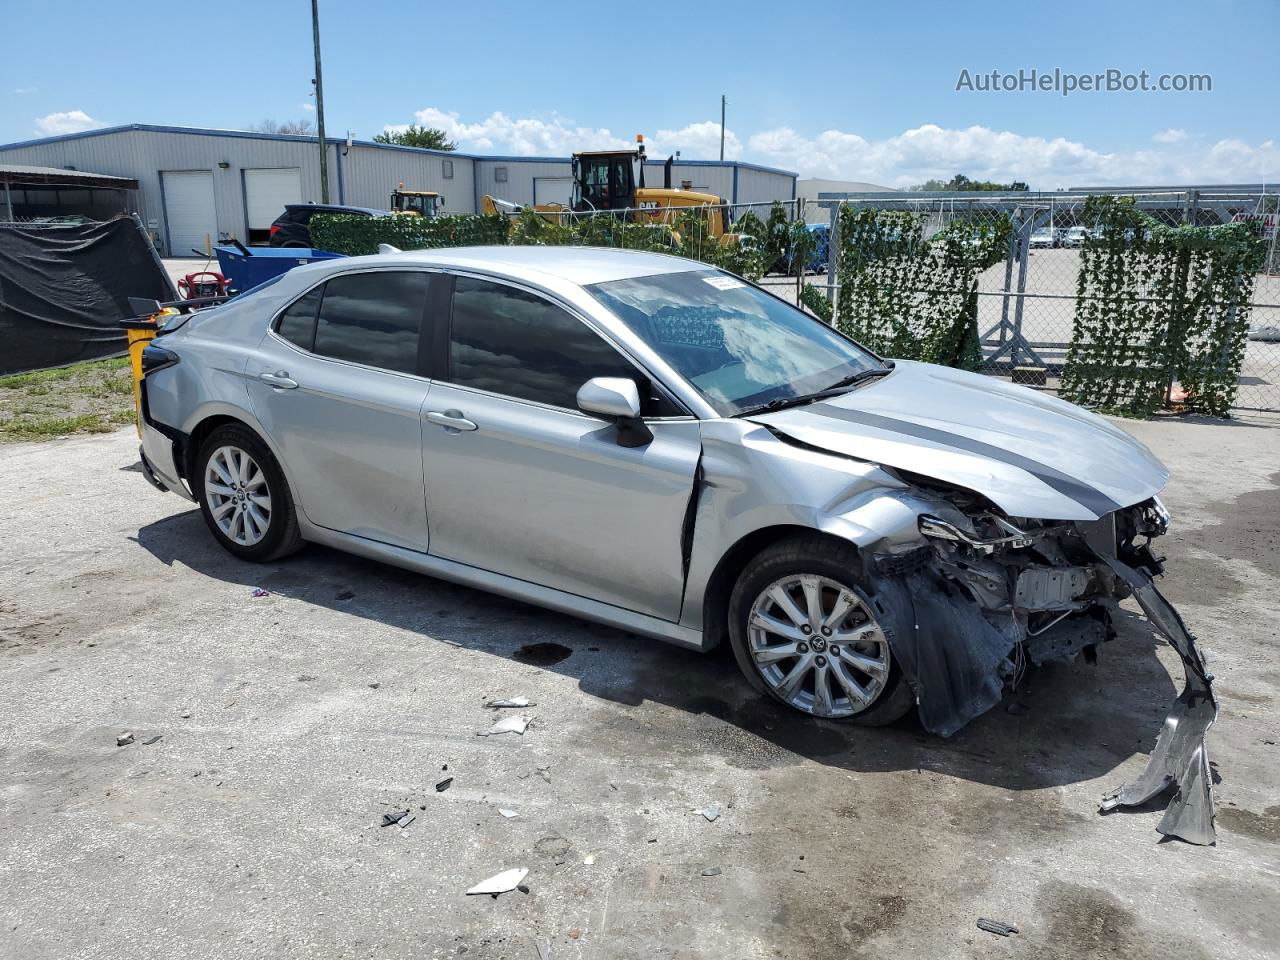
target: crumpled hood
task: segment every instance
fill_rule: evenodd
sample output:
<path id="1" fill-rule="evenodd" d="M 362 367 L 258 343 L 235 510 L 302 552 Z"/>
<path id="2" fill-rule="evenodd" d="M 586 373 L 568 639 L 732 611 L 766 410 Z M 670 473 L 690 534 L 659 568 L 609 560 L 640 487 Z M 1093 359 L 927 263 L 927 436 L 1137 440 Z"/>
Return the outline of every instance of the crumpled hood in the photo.
<path id="1" fill-rule="evenodd" d="M 750 417 L 806 444 L 844 455 L 920 474 L 982 494 L 1011 516 L 1055 520 L 1090 520 L 1158 494 L 1168 480 L 1168 472 L 1146 446 L 1098 416 L 1055 397 L 984 376 L 929 364 L 899 361 L 893 373 L 832 399 Z"/>

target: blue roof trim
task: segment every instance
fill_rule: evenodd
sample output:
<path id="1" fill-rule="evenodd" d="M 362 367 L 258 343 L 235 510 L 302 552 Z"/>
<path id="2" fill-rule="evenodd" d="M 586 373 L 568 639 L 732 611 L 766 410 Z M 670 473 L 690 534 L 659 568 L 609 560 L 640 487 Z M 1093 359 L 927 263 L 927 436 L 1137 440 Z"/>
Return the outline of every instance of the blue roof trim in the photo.
<path id="1" fill-rule="evenodd" d="M 0 151 L 37 146 L 133 131 L 198 135 L 308 143 L 316 143 L 317 137 L 207 128 L 134 123 L 5 144 L 0 144 Z M 570 157 L 556 157 L 485 155 L 470 154 L 458 151 L 445 151 L 353 139 L 352 145 L 438 156 L 445 158 L 463 158 L 475 161 L 521 163 L 568 163 Z M 699 166 L 728 167 L 753 170 L 796 178 L 798 173 L 742 161 L 681 160 L 676 163 L 681 166 Z M 345 138 L 326 137 L 326 143 L 333 145 L 345 145 Z M 647 159 L 646 165 L 661 166 L 664 162 Z"/>

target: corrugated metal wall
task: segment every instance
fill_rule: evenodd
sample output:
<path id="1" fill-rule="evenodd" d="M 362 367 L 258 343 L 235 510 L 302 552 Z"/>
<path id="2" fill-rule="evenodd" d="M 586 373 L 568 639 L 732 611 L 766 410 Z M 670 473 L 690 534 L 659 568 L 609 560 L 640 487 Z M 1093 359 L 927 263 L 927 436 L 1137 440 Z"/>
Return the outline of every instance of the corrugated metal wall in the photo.
<path id="1" fill-rule="evenodd" d="M 534 203 L 533 186 L 534 178 L 551 177 L 567 177 L 571 175 L 571 165 L 568 159 L 556 160 L 503 159 L 479 159 L 475 161 L 477 182 L 476 193 L 479 198 L 488 194 L 500 199 L 523 205 Z M 507 178 L 505 182 L 498 182 L 496 170 L 505 167 Z"/>
<path id="2" fill-rule="evenodd" d="M 433 153 L 354 144 L 342 161 L 344 195 L 346 204 L 387 209 L 392 191 L 403 181 L 406 189 L 435 191 L 445 199 L 445 213 L 462 214 L 475 212 L 473 160 L 465 156 L 448 157 Z M 453 175 L 449 180 L 444 175 L 445 162 L 452 163 Z"/>
<path id="3" fill-rule="evenodd" d="M 43 143 L 17 144 L 0 150 L 5 161 L 133 177 L 139 181 L 136 211 L 158 238 L 162 252 L 183 256 L 188 251 L 169 251 L 161 176 L 162 171 L 207 170 L 212 174 L 218 233 L 244 239 L 247 235 L 243 170 L 261 168 L 298 168 L 304 201 L 320 202 L 318 148 L 314 140 L 288 139 L 235 132 L 125 129 Z M 534 178 L 571 176 L 569 159 L 481 158 L 356 143 L 342 158 L 343 145 L 329 146 L 330 201 L 386 209 L 391 192 L 402 180 L 409 189 L 435 190 L 444 197 L 446 213 L 475 213 L 479 199 L 486 193 L 520 204 L 534 203 Z M 737 173 L 737 203 L 791 199 L 796 178 L 789 174 L 739 167 Z M 734 164 L 673 164 L 673 187 L 688 179 L 694 188 L 734 200 Z M 646 185 L 662 186 L 662 162 L 651 160 L 645 168 Z M 453 177 L 447 180 L 442 172 L 445 160 L 453 161 Z M 506 169 L 506 181 L 497 182 L 497 169 Z"/>

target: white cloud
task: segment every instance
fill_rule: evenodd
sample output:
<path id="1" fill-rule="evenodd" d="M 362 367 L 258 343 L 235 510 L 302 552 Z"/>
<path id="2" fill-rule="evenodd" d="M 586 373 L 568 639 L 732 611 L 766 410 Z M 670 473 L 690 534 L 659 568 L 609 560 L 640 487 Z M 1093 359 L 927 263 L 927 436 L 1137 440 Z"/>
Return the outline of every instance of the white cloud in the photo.
<path id="1" fill-rule="evenodd" d="M 37 92 L 38 88 L 34 87 L 20 87 L 14 89 L 13 93 L 17 95 L 25 95 Z"/>
<path id="2" fill-rule="evenodd" d="M 881 140 L 868 140 L 856 134 L 830 129 L 809 138 L 787 127 L 755 134 L 747 140 L 746 158 L 798 170 L 802 175 L 869 181 L 907 188 L 933 178 L 948 179 L 959 171 L 974 179 L 1029 182 L 1033 189 L 1054 189 L 1065 186 L 1212 182 L 1273 181 L 1280 176 L 1280 148 L 1273 139 L 1255 145 L 1234 138 L 1206 146 L 1170 145 L 1138 151 L 1104 151 L 1062 137 L 1047 139 L 977 126 L 951 130 L 930 123 Z"/>
<path id="3" fill-rule="evenodd" d="M 314 113 L 316 109 L 315 105 L 309 102 L 305 102 L 301 104 L 301 109 L 306 112 Z"/>
<path id="4" fill-rule="evenodd" d="M 91 117 L 82 110 L 71 110 L 73 111 L 51 113 L 34 121 L 37 134 L 49 136 L 72 133 L 98 128 L 106 125 Z"/>
<path id="5" fill-rule="evenodd" d="M 1028 182 L 1034 190 L 1085 185 L 1280 181 L 1280 147 L 1274 139 L 1255 144 L 1234 138 L 1210 144 L 1192 141 L 1183 130 L 1172 129 L 1156 134 L 1154 147 L 1113 152 L 1061 137 L 1046 138 L 976 126 L 961 129 L 925 124 L 879 140 L 832 128 L 810 135 L 785 126 L 743 136 L 726 129 L 725 158 L 753 161 L 797 171 L 800 175 L 874 182 L 907 188 L 932 178 L 949 179 L 958 172 L 975 179 Z M 565 156 L 581 150 L 626 148 L 634 143 L 634 134 L 581 124 L 559 116 L 513 118 L 498 111 L 477 122 L 466 122 L 456 113 L 427 108 L 414 114 L 417 124 L 443 129 L 463 150 L 503 154 Z M 719 123 L 708 119 L 674 129 L 659 129 L 646 139 L 650 157 L 660 160 L 679 149 L 684 159 L 716 159 L 719 155 Z M 384 129 L 404 130 L 403 124 Z"/>

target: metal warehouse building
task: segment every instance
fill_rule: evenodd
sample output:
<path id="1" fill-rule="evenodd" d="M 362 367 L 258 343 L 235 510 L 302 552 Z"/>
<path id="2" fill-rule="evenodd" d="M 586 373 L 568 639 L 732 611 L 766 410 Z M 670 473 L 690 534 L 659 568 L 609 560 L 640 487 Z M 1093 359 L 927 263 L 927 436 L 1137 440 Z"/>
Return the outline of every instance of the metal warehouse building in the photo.
<path id="1" fill-rule="evenodd" d="M 317 138 L 208 129 L 132 124 L 0 146 L 0 162 L 39 165 L 136 179 L 136 210 L 164 254 L 181 257 L 230 236 L 252 243 L 264 239 L 270 225 L 288 203 L 321 201 Z M 444 199 L 445 213 L 476 213 L 485 193 L 520 204 L 568 201 L 571 183 L 569 158 L 484 156 L 327 138 L 330 202 L 386 209 L 391 191 L 402 182 L 409 189 L 437 191 Z M 679 161 L 673 165 L 673 186 L 687 181 L 692 188 L 716 194 L 737 205 L 795 199 L 796 173 L 741 162 Z M 661 186 L 663 161 L 651 158 L 646 165 L 646 182 Z"/>

